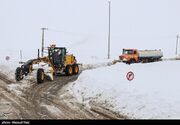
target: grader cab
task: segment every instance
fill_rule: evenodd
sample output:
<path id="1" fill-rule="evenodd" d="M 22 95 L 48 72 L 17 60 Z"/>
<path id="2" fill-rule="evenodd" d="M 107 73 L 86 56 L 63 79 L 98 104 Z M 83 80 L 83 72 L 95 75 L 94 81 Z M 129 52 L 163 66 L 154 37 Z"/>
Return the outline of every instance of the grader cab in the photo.
<path id="1" fill-rule="evenodd" d="M 78 74 L 79 70 L 79 69 L 75 56 L 71 55 L 67 55 L 66 48 L 64 47 L 49 47 L 48 50 L 48 57 L 50 61 L 50 62 L 53 66 L 56 74 L 64 72 L 67 75 Z"/>
<path id="2" fill-rule="evenodd" d="M 79 67 L 76 60 L 75 56 L 66 54 L 68 53 L 65 47 L 61 47 L 51 46 L 49 47 L 48 48 L 48 54 L 47 56 L 29 60 L 22 65 L 22 66 L 17 68 L 16 71 L 15 76 L 17 81 L 19 81 L 21 80 L 30 73 L 34 71 L 37 71 L 36 80 L 37 78 L 37 83 L 41 83 L 44 82 L 44 81 L 47 76 L 47 69 L 45 69 L 42 65 L 40 66 L 39 65 L 42 63 L 47 66 L 48 64 L 48 73 L 52 73 L 54 75 L 60 74 L 64 74 L 68 76 L 79 73 Z M 35 64 L 39 66 L 37 69 L 33 68 Z"/>

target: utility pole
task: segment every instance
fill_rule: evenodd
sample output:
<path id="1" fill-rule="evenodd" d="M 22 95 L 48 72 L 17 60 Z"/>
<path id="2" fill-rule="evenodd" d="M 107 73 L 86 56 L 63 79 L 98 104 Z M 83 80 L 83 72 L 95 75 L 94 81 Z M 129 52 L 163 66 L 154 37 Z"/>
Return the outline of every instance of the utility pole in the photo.
<path id="1" fill-rule="evenodd" d="M 176 37 L 176 56 L 178 52 L 178 43 L 180 36 L 179 38 L 179 33 Z"/>
<path id="2" fill-rule="evenodd" d="M 43 58 L 44 48 L 44 31 L 49 29 L 47 28 L 41 28 L 42 32 L 42 44 L 41 55 Z"/>
<path id="3" fill-rule="evenodd" d="M 108 37 L 108 59 L 110 59 L 110 27 L 111 29 L 110 25 L 111 17 L 110 19 L 111 15 L 111 3 L 112 2 L 108 1 L 109 7 L 109 24 Z"/>
<path id="4" fill-rule="evenodd" d="M 40 56 L 39 52 L 40 53 L 38 48 L 38 60 Z"/>
<path id="5" fill-rule="evenodd" d="M 21 65 L 22 61 L 22 50 L 20 50 L 20 62 L 19 62 Z"/>

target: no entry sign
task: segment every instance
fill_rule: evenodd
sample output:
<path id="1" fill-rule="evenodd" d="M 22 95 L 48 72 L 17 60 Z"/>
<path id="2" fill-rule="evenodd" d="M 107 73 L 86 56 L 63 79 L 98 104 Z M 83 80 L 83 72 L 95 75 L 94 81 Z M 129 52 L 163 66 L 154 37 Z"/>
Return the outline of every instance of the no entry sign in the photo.
<path id="1" fill-rule="evenodd" d="M 134 78 L 134 74 L 131 70 L 130 72 L 128 72 L 126 76 L 127 80 L 132 81 Z"/>

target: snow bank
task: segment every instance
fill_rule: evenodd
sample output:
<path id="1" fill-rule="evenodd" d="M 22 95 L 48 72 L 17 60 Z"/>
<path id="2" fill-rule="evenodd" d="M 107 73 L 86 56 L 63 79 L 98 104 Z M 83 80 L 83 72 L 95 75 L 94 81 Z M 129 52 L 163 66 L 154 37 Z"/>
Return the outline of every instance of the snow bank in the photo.
<path id="1" fill-rule="evenodd" d="M 91 63 L 87 64 L 89 63 L 85 64 L 82 64 L 82 70 L 93 69 L 97 68 L 102 67 L 108 66 L 113 64 L 113 60 L 109 60 L 111 59 L 107 60 L 100 60 L 102 61 L 98 60 L 97 62 L 94 62 L 90 64 Z"/>
<path id="2" fill-rule="evenodd" d="M 0 64 L 0 72 L 6 75 L 11 79 L 14 79 L 15 77 L 15 69 L 20 65 L 17 63 L 15 63 L 11 61 L 2 61 Z"/>
<path id="3" fill-rule="evenodd" d="M 18 53 L 16 51 L 12 50 L 5 50 L 7 51 L 3 50 L 0 50 L 0 72 L 6 75 L 11 79 L 14 79 L 15 77 L 15 69 L 19 66 L 20 66 L 18 62 L 18 58 L 16 57 L 18 57 Z M 10 57 L 9 58 L 9 60 L 6 60 L 6 56 Z"/>
<path id="4" fill-rule="evenodd" d="M 111 109 L 112 110 L 119 112 L 132 118 L 139 118 L 146 119 L 153 118 L 179 118 L 180 114 L 180 85 L 178 81 L 180 81 L 180 77 L 179 76 L 180 72 L 179 68 L 180 64 L 180 61 L 167 61 L 165 62 L 161 62 L 146 64 L 136 64 L 128 65 L 121 63 L 108 67 L 100 68 L 92 70 L 88 70 L 83 72 L 75 83 L 72 84 L 73 88 L 74 95 L 82 102 L 95 101 Z M 130 81 L 126 80 L 126 74 L 130 71 L 134 72 L 135 76 L 134 80 Z"/>

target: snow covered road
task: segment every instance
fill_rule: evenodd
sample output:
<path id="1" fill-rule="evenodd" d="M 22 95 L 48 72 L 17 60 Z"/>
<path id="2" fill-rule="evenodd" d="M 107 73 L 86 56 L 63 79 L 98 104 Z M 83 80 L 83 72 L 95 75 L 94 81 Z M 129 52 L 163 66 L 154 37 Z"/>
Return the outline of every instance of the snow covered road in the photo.
<path id="1" fill-rule="evenodd" d="M 67 89 L 69 84 L 77 79 L 79 75 L 67 77 L 68 76 L 63 76 L 55 77 L 55 80 L 52 82 L 46 82 L 42 84 L 36 84 L 33 79 L 26 79 L 20 82 L 16 82 L 12 79 L 13 75 L 12 73 L 8 75 L 1 72 L 0 75 L 0 99 L 2 103 L 0 103 L 0 119 L 56 119 L 123 119 L 127 117 L 116 114 L 112 111 L 108 109 L 102 107 L 94 102 L 91 103 L 91 108 L 90 108 L 83 104 L 78 101 L 74 96 L 72 92 Z M 94 65 L 86 65 L 83 70 L 91 69 L 96 68 L 100 66 L 107 66 L 111 63 L 102 64 Z"/>

